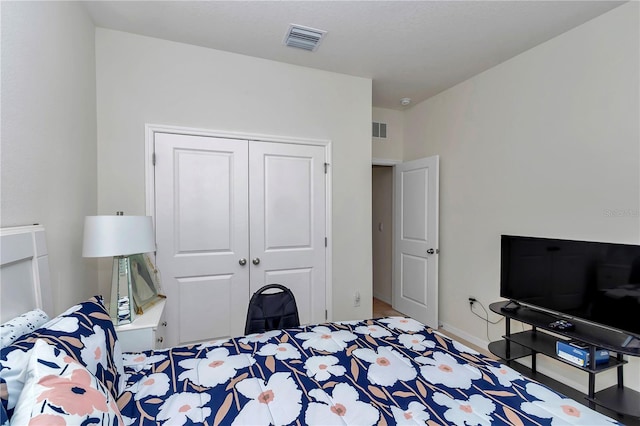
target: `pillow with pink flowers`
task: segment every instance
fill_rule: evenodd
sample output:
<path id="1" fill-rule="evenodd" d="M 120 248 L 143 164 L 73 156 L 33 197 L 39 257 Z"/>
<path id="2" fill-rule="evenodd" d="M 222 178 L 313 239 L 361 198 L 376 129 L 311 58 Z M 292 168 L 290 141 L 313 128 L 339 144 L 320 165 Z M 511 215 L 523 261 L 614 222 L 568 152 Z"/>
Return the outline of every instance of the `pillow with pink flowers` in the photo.
<path id="1" fill-rule="evenodd" d="M 30 334 L 22 336 L 10 345 L 0 349 L 0 401 L 6 410 L 10 420 L 24 384 L 23 372 L 26 368 L 33 346 L 37 340 L 43 340 L 61 350 L 88 369 L 90 373 L 99 379 L 113 397 L 117 397 L 124 385 L 124 372 L 121 348 L 112 322 L 100 296 L 97 296 L 70 308 Z"/>
<path id="2" fill-rule="evenodd" d="M 25 375 L 25 386 L 19 397 L 14 414 L 11 420 L 12 424 L 33 426 L 42 425 L 76 425 L 85 424 L 124 425 L 114 398 L 101 382 L 84 367 L 64 352 L 42 340 L 38 340 L 35 344 L 28 363 Z"/>

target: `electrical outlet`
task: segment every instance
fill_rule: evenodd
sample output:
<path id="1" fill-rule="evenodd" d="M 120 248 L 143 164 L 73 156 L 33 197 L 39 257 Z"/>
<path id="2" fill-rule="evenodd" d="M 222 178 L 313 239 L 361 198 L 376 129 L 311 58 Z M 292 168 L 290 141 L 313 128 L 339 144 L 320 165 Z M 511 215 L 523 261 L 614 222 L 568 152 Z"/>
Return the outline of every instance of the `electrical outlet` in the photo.
<path id="1" fill-rule="evenodd" d="M 354 295 L 354 307 L 359 307 L 360 305 L 360 295 L 359 291 L 356 291 Z"/>
<path id="2" fill-rule="evenodd" d="M 474 297 L 470 296 L 469 298 L 468 296 L 468 300 L 471 307 L 473 304 L 473 303 L 477 302 L 477 299 Z"/>

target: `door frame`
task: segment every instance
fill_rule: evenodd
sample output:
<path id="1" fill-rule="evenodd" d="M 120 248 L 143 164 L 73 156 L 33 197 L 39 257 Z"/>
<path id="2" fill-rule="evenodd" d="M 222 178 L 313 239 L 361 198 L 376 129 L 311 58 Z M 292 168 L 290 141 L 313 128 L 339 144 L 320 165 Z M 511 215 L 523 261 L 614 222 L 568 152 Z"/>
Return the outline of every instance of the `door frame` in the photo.
<path id="1" fill-rule="evenodd" d="M 325 254 L 325 308 L 327 312 L 327 321 L 331 321 L 333 317 L 332 288 L 332 169 L 332 142 L 328 140 L 239 132 L 233 132 L 196 128 L 145 123 L 145 154 L 144 158 L 145 176 L 145 187 L 146 215 L 151 216 L 155 231 L 155 196 L 154 147 L 155 133 L 165 133 L 195 136 L 201 136 L 264 142 L 269 142 L 308 145 L 323 146 L 325 150 L 325 163 L 327 164 L 325 176 L 325 224 L 327 243 Z"/>
<path id="2" fill-rule="evenodd" d="M 392 234 L 392 276 L 391 285 L 392 295 L 391 295 L 393 307 L 395 304 L 395 288 L 398 284 L 396 281 L 396 265 L 393 259 L 396 251 L 395 226 L 397 218 L 395 214 L 395 208 L 392 211 L 392 221 L 393 225 L 391 230 Z M 403 162 L 402 160 L 372 157 L 372 166 L 389 166 L 393 168 L 394 172 L 392 175 L 392 196 L 394 207 L 395 207 L 396 187 L 395 167 Z M 439 218 L 437 224 L 439 235 Z M 438 315 L 438 324 L 440 323 L 440 319 Z M 373 279 L 372 281 L 372 289 L 373 287 Z M 439 248 L 439 241 L 438 243 L 438 250 Z M 439 279 L 438 284 L 439 286 Z"/>

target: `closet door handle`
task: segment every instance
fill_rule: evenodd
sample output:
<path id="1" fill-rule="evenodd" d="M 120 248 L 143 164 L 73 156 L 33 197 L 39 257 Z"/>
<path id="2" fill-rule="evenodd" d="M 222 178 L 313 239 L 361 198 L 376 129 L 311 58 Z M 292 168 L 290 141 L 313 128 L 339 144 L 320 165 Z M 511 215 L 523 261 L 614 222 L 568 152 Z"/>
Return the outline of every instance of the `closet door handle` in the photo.
<path id="1" fill-rule="evenodd" d="M 254 258 L 252 261 L 253 264 L 255 265 L 259 265 L 260 263 L 260 259 L 258 258 Z"/>
<path id="2" fill-rule="evenodd" d="M 241 266 L 245 266 L 247 262 L 247 261 L 245 258 L 241 258 L 239 261 L 239 263 Z"/>

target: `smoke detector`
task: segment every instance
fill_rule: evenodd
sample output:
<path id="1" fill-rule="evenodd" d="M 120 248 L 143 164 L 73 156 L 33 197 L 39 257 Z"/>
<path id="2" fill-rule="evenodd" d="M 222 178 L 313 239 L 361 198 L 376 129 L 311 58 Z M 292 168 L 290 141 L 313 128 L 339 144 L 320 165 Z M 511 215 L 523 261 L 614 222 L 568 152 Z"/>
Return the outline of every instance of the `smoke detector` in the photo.
<path id="1" fill-rule="evenodd" d="M 400 102 L 402 106 L 408 106 L 411 102 L 411 98 L 406 97 L 401 99 L 400 98 Z"/>
<path id="2" fill-rule="evenodd" d="M 292 23 L 287 31 L 283 42 L 286 46 L 298 48 L 310 51 L 315 51 L 318 47 L 322 39 L 326 33 L 326 31 L 303 26 Z"/>

